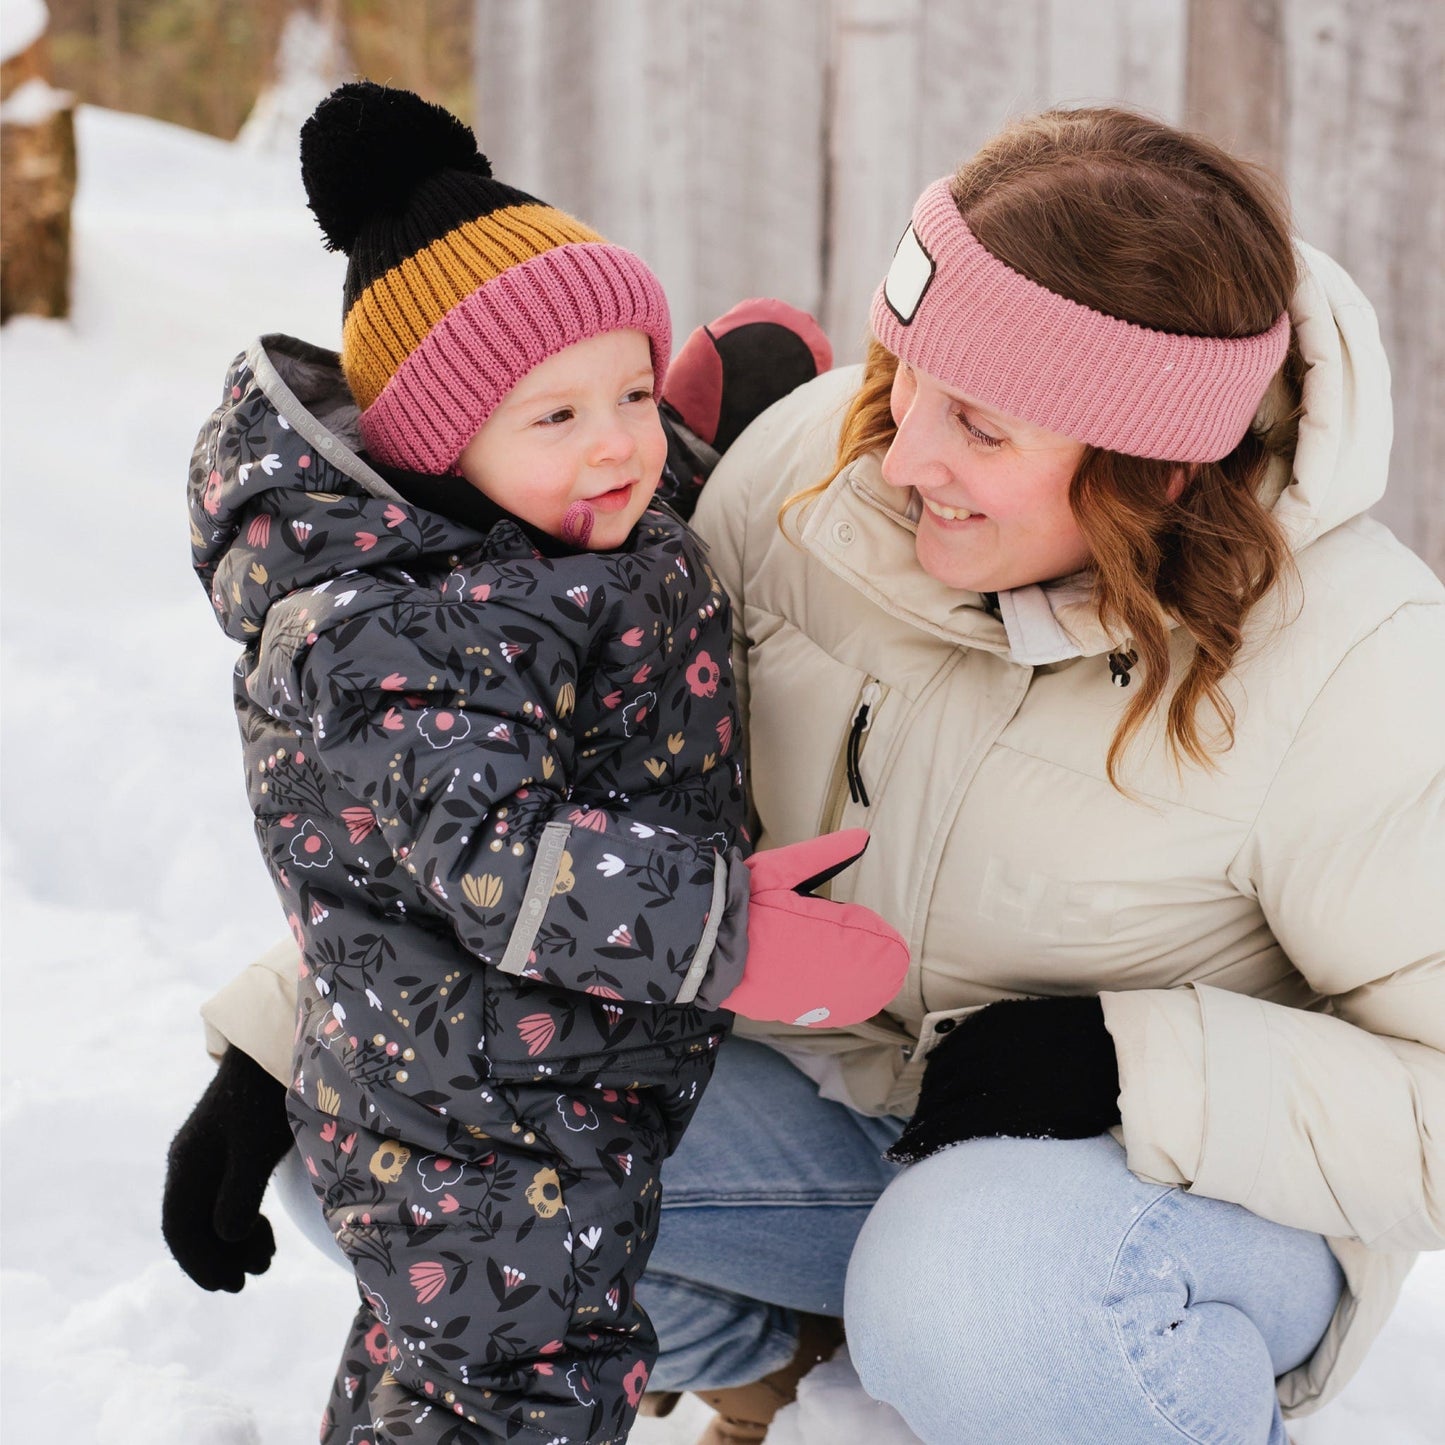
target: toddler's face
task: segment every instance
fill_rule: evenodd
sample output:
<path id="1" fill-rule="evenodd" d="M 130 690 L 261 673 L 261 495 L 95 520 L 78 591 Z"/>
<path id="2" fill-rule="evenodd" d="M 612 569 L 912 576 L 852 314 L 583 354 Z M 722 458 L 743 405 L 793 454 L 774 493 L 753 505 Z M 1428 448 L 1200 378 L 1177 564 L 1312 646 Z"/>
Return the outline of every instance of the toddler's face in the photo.
<path id="1" fill-rule="evenodd" d="M 606 550 L 622 544 L 655 493 L 666 457 L 666 442 L 654 397 L 650 343 L 640 330 L 607 332 L 569 346 L 538 365 L 505 397 L 460 455 L 459 469 L 466 480 L 498 505 L 554 537 L 564 539 L 563 520 L 574 503 L 585 502 L 594 514 L 589 548 Z"/>

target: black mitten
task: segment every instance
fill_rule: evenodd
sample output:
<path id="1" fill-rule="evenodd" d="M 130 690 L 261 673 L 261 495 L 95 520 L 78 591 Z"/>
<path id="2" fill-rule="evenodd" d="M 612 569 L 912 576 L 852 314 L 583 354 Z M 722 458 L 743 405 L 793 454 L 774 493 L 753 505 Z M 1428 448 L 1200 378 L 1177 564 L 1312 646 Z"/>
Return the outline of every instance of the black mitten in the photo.
<path id="1" fill-rule="evenodd" d="M 887 1157 L 897 1163 L 913 1163 L 953 1143 L 972 1138 L 1000 1136 L 1018 1137 L 1083 1138 L 1101 1133 L 1120 1122 L 1117 1056 L 1105 1024 L 1100 999 L 1091 996 L 1000 1001 L 964 1018 L 927 1058 L 917 1110 Z"/>
<path id="2" fill-rule="evenodd" d="M 273 1230 L 259 1209 L 270 1175 L 293 1142 L 287 1116 L 285 1088 L 240 1049 L 232 1047 L 223 1054 L 217 1073 L 171 1144 L 163 1197 L 162 1230 L 167 1245 L 185 1273 L 203 1289 L 239 1292 L 247 1275 L 265 1272 L 275 1249 Z"/>

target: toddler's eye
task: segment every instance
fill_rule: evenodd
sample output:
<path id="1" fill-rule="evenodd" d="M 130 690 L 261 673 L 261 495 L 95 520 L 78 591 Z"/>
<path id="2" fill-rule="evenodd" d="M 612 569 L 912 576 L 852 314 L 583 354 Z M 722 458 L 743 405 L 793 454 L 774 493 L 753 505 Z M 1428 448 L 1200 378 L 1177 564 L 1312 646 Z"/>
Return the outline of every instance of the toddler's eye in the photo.
<path id="1" fill-rule="evenodd" d="M 633 403 L 652 400 L 653 393 L 651 388 L 637 388 L 626 393 L 623 399 L 625 403 Z"/>
<path id="2" fill-rule="evenodd" d="M 572 408 L 562 408 L 539 419 L 537 426 L 554 426 L 559 425 L 572 418 L 573 414 Z"/>

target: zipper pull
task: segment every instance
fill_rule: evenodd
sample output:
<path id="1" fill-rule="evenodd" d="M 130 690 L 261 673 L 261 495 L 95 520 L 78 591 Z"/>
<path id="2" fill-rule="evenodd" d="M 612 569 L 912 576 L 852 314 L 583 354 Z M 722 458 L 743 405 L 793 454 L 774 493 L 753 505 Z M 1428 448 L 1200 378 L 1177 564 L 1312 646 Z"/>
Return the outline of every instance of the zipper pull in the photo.
<path id="1" fill-rule="evenodd" d="M 850 797 L 853 802 L 866 808 L 871 805 L 861 774 L 861 752 L 863 735 L 868 729 L 870 709 L 879 701 L 880 689 L 877 683 L 870 682 L 863 690 L 859 709 L 853 720 L 846 748 L 846 771 Z"/>

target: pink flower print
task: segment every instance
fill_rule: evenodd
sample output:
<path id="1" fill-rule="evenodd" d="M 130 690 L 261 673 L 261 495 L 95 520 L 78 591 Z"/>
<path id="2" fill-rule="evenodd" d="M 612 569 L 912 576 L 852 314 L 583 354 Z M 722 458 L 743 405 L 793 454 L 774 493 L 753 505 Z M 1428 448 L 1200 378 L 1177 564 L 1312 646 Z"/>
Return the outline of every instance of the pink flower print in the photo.
<path id="1" fill-rule="evenodd" d="M 611 710 L 616 709 L 620 704 L 622 700 L 622 694 L 620 690 L 616 690 L 606 695 L 602 699 L 604 706 Z"/>
<path id="2" fill-rule="evenodd" d="M 514 1289 L 526 1280 L 527 1276 L 525 1272 L 513 1266 L 503 1265 L 501 1270 L 504 1286 L 507 1291 Z"/>
<path id="3" fill-rule="evenodd" d="M 633 649 L 640 646 L 644 640 L 645 634 L 641 627 L 632 627 L 623 633 L 620 639 L 623 645 Z"/>
<path id="4" fill-rule="evenodd" d="M 367 531 L 359 531 L 355 534 L 354 545 L 365 553 L 371 550 L 377 543 L 377 535 Z"/>
<path id="5" fill-rule="evenodd" d="M 629 1405 L 634 1409 L 638 1407 L 649 1376 L 647 1365 L 644 1360 L 638 1360 L 624 1378 L 622 1384 Z"/>
<path id="6" fill-rule="evenodd" d="M 408 514 L 399 506 L 395 504 L 389 504 L 383 514 L 388 528 L 393 529 L 408 521 Z"/>
<path id="7" fill-rule="evenodd" d="M 341 1152 L 348 1155 L 353 1151 L 357 1137 L 357 1133 L 353 1132 L 340 1142 L 339 1148 Z M 356 1042 L 353 1040 L 353 1048 Z"/>
<path id="8" fill-rule="evenodd" d="M 687 567 L 684 557 L 679 556 L 674 559 L 679 570 L 685 578 L 690 578 L 690 574 Z"/>
<path id="9" fill-rule="evenodd" d="M 414 1203 L 411 1207 L 411 1213 L 414 1224 L 420 1228 L 429 1223 L 433 1216 L 432 1211 Z"/>
<path id="10" fill-rule="evenodd" d="M 389 1353 L 389 1337 L 385 1326 L 378 1321 L 368 1329 L 363 1341 L 368 1357 L 374 1363 L 380 1365 L 387 1363 Z"/>
<path id="11" fill-rule="evenodd" d="M 631 737 L 643 728 L 656 705 L 657 698 L 655 693 L 646 692 L 623 710 L 624 734 Z M 648 726 L 647 730 L 650 736 L 652 728 Z"/>
<path id="12" fill-rule="evenodd" d="M 257 548 L 263 548 L 268 545 L 272 520 L 269 514 L 262 513 L 253 518 L 247 528 L 247 541 L 250 546 Z"/>
<path id="13" fill-rule="evenodd" d="M 379 687 L 385 691 L 404 691 L 407 681 L 406 676 L 393 671 L 380 680 Z"/>
<path id="14" fill-rule="evenodd" d="M 590 995 L 607 999 L 617 1000 L 622 998 L 621 993 L 613 987 L 599 984 L 593 984 L 586 987 L 585 992 Z"/>
<path id="15" fill-rule="evenodd" d="M 627 925 L 621 923 L 608 934 L 608 943 L 627 948 L 632 948 L 634 940 Z"/>
<path id="16" fill-rule="evenodd" d="M 619 1307 L 620 1301 L 620 1292 L 616 1286 L 612 1286 L 606 1293 L 605 1297 L 611 1309 L 616 1312 Z"/>
<path id="17" fill-rule="evenodd" d="M 647 680 L 651 672 L 651 668 L 650 664 L 643 664 L 633 676 L 632 681 L 637 684 L 642 684 Z"/>
<path id="18" fill-rule="evenodd" d="M 417 1161 L 416 1168 L 424 1188 L 430 1194 L 460 1184 L 464 1173 L 464 1164 L 445 1155 L 424 1155 Z"/>
<path id="19" fill-rule="evenodd" d="M 686 672 L 686 679 L 690 690 L 694 696 L 712 698 L 716 693 L 720 679 L 720 669 L 707 651 L 701 651 Z"/>
<path id="20" fill-rule="evenodd" d="M 523 1042 L 528 1045 L 528 1057 L 534 1057 L 546 1049 L 551 1043 L 555 1035 L 557 1021 L 548 1013 L 535 1013 L 522 1018 L 517 1025 L 518 1032 Z"/>
<path id="21" fill-rule="evenodd" d="M 329 911 L 319 899 L 313 899 L 309 909 L 309 922 L 314 926 L 319 924 L 329 917 Z"/>
<path id="22" fill-rule="evenodd" d="M 730 749 L 732 738 L 732 720 L 731 715 L 726 715 L 716 723 L 716 731 L 722 752 L 726 754 Z"/>
<path id="23" fill-rule="evenodd" d="M 299 519 L 295 519 L 290 524 L 291 529 L 298 540 L 304 545 L 309 539 L 314 529 L 312 523 Z"/>
<path id="24" fill-rule="evenodd" d="M 306 869 L 324 867 L 330 864 L 335 854 L 329 840 L 309 819 L 296 836 L 291 839 L 288 850 L 293 864 L 297 867 Z"/>
<path id="25" fill-rule="evenodd" d="M 223 479 L 220 472 L 213 470 L 209 475 L 203 495 L 203 506 L 208 514 L 214 516 L 219 512 L 223 483 Z"/>
<path id="26" fill-rule="evenodd" d="M 578 585 L 567 589 L 566 596 L 580 609 L 585 609 L 591 593 L 586 585 Z"/>
<path id="27" fill-rule="evenodd" d="M 606 1002 L 599 1005 L 600 1010 L 606 1021 L 606 1027 L 610 1030 L 617 1027 L 623 1016 L 624 1011 L 620 1003 Z"/>
<path id="28" fill-rule="evenodd" d="M 337 1131 L 337 1121 L 331 1118 L 323 1127 L 320 1134 L 322 1140 L 329 1143 L 335 1139 Z"/>
<path id="29" fill-rule="evenodd" d="M 446 709 L 426 709 L 417 717 L 416 725 L 424 740 L 434 749 L 440 750 L 451 746 L 453 742 L 466 738 L 471 732 L 471 723 L 465 713 Z"/>
<path id="30" fill-rule="evenodd" d="M 489 599 L 491 589 L 489 584 L 480 584 L 470 589 L 470 597 L 475 602 L 483 602 Z"/>
<path id="31" fill-rule="evenodd" d="M 633 1154 L 629 1151 L 618 1153 L 613 1156 L 621 1169 L 625 1176 L 630 1176 L 633 1164 Z"/>
<path id="32" fill-rule="evenodd" d="M 587 1132 L 599 1128 L 599 1121 L 597 1115 L 583 1100 L 573 1097 L 561 1096 L 556 1099 L 556 1108 L 566 1129 L 570 1132 Z"/>
<path id="33" fill-rule="evenodd" d="M 382 728 L 387 731 L 400 731 L 404 726 L 404 720 L 396 708 L 392 707 L 388 709 L 382 720 Z"/>
<path id="34" fill-rule="evenodd" d="M 376 818 L 374 812 L 369 808 L 357 806 L 343 809 L 340 815 L 347 829 L 349 841 L 353 844 L 358 844 L 365 840 L 376 827 Z"/>
<path id="35" fill-rule="evenodd" d="M 508 661 L 512 661 L 526 651 L 525 645 L 509 641 L 503 643 L 501 649 L 503 655 Z"/>
<path id="36" fill-rule="evenodd" d="M 438 1203 L 439 1207 L 443 1213 L 449 1214 L 457 1211 L 460 1207 L 459 1202 L 454 1195 L 449 1192 L 442 1196 Z"/>
<path id="37" fill-rule="evenodd" d="M 502 742 L 511 742 L 511 736 L 510 726 L 505 722 L 500 722 L 488 731 L 487 737 L 491 740 Z M 499 829 L 500 832 L 506 829 Z"/>
<path id="38" fill-rule="evenodd" d="M 438 1261 L 424 1261 L 410 1266 L 409 1278 L 419 1304 L 426 1304 L 436 1299 L 446 1286 L 448 1279 L 445 1266 Z"/>
<path id="39" fill-rule="evenodd" d="M 608 824 L 606 814 L 600 810 L 584 808 L 575 808 L 568 815 L 570 822 L 577 826 L 600 833 L 606 833 Z"/>

